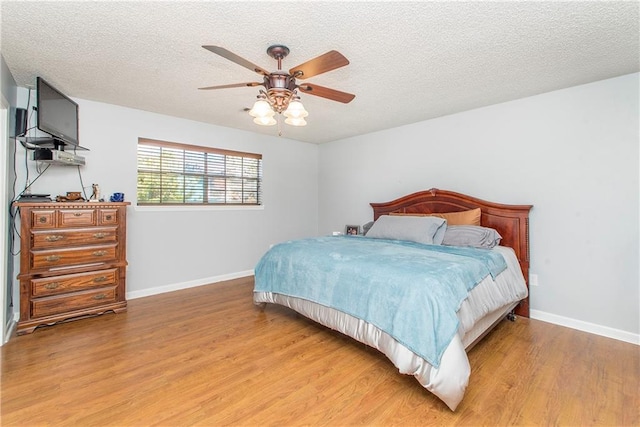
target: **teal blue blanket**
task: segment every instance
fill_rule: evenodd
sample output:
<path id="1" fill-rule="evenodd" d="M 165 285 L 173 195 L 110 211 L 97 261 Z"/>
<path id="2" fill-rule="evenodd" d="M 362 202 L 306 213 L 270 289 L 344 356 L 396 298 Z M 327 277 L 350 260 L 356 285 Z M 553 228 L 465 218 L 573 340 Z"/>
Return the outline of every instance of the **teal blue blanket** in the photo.
<path id="1" fill-rule="evenodd" d="M 506 268 L 506 263 L 500 254 L 484 249 L 429 245 L 404 241 L 366 238 L 357 236 L 333 236 L 290 241 L 276 245 L 266 253 L 255 268 L 255 291 L 276 293 L 301 298 L 334 308 L 375 325 L 433 365 L 438 368 L 442 354 L 456 333 L 458 326 L 457 310 L 470 291 L 489 274 L 494 277 Z"/>

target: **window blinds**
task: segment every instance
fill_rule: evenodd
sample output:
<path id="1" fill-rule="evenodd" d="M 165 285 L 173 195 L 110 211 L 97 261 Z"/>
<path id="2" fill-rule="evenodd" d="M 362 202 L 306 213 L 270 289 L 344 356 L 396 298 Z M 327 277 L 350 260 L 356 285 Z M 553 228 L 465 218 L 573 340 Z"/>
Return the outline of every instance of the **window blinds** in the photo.
<path id="1" fill-rule="evenodd" d="M 137 196 L 137 205 L 262 205 L 262 155 L 160 141 L 139 138 L 137 154 L 138 167 Z"/>

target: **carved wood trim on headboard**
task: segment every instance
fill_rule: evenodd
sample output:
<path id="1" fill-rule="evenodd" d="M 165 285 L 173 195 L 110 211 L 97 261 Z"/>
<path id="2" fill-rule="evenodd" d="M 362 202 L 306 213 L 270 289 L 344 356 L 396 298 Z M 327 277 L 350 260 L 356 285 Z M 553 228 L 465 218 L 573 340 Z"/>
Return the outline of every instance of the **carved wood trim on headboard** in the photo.
<path id="1" fill-rule="evenodd" d="M 401 213 L 438 213 L 455 212 L 478 208 L 482 209 L 481 225 L 496 229 L 502 237 L 501 245 L 513 248 L 518 259 L 528 287 L 529 265 L 529 212 L 533 205 L 510 205 L 490 202 L 459 193 L 432 188 L 426 191 L 416 192 L 386 203 L 370 203 L 374 212 L 374 221 L 380 216 L 394 212 Z M 529 299 L 528 297 L 520 303 L 516 310 L 517 314 L 529 318 Z"/>

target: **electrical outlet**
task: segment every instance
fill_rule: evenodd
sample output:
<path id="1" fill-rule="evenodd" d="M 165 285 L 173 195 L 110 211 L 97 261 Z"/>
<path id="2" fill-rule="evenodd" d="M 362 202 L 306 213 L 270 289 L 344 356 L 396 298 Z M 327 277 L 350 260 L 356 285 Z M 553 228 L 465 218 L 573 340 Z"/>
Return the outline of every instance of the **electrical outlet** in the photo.
<path id="1" fill-rule="evenodd" d="M 536 274 L 530 274 L 530 279 L 529 281 L 531 286 L 537 286 L 539 285 L 538 280 L 538 275 Z"/>

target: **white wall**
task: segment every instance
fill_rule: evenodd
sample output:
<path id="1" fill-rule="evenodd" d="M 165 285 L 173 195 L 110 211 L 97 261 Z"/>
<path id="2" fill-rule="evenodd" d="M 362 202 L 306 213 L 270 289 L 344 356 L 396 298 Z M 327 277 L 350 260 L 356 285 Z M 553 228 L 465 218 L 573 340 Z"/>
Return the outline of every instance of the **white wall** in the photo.
<path id="1" fill-rule="evenodd" d="M 409 193 L 434 187 L 468 194 L 487 200 L 510 204 L 531 204 L 531 272 L 539 275 L 539 287 L 531 287 L 531 308 L 540 315 L 621 331 L 637 338 L 640 327 L 639 315 L 639 154 L 639 74 L 632 74 L 370 134 L 321 145 L 319 155 L 319 233 L 343 229 L 345 224 L 362 224 L 373 218 L 369 202 L 385 202 Z"/>
<path id="2" fill-rule="evenodd" d="M 317 146 L 276 137 L 265 136 L 76 98 L 79 105 L 81 144 L 91 151 L 78 153 L 86 157 L 87 166 L 81 168 L 84 184 L 90 196 L 92 183 L 98 183 L 105 196 L 122 191 L 132 204 L 128 211 L 128 226 L 127 256 L 129 263 L 127 278 L 127 293 L 130 298 L 249 273 L 270 244 L 292 238 L 317 235 Z M 157 208 L 149 210 L 135 207 L 136 181 L 136 152 L 138 137 L 229 149 L 263 154 L 264 208 L 215 210 L 204 208 L 178 210 Z M 68 191 L 81 191 L 77 167 L 53 166 L 32 187 L 32 193 L 64 194 Z M 23 184 L 24 167 L 19 167 Z M 20 149 L 19 162 L 24 162 Z M 23 93 L 25 107 L 27 96 Z"/>
<path id="3" fill-rule="evenodd" d="M 9 173 L 7 165 L 8 154 L 7 150 L 0 150 L 0 177 L 2 177 L 1 192 L 3 209 L 0 213 L 0 250 L 0 292 L 0 346 L 2 346 L 8 338 L 9 332 L 12 322 L 14 316 L 9 303 L 11 295 L 9 285 L 11 279 L 8 273 L 10 247 L 9 240 L 10 233 L 8 209 L 3 208 L 9 203 L 8 198 L 8 181 Z M 4 95 L 0 93 L 0 144 L 5 147 L 9 145 L 10 137 L 9 127 L 10 106 Z"/>
<path id="4" fill-rule="evenodd" d="M 3 209 L 0 215 L 0 260 L 0 317 L 1 321 L 0 328 L 0 346 L 8 340 L 15 325 L 15 320 L 12 285 L 14 274 L 9 236 L 11 235 L 9 211 L 12 196 L 9 191 L 10 178 L 13 174 L 13 162 L 11 161 L 13 152 L 13 140 L 9 137 L 16 132 L 11 122 L 15 115 L 10 113 L 16 107 L 16 97 L 17 89 L 15 81 L 3 57 L 0 53 L 0 148 L 0 188 L 0 198 Z"/>

